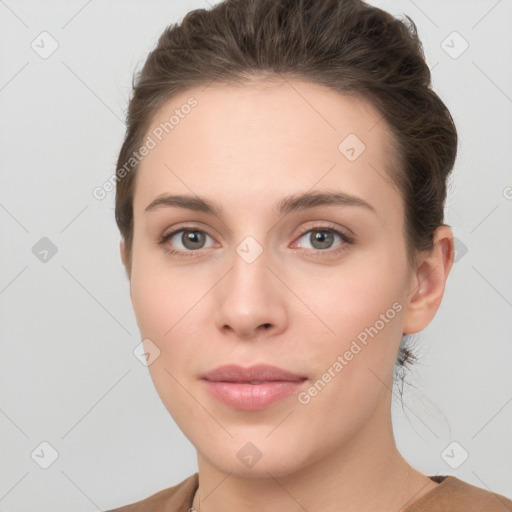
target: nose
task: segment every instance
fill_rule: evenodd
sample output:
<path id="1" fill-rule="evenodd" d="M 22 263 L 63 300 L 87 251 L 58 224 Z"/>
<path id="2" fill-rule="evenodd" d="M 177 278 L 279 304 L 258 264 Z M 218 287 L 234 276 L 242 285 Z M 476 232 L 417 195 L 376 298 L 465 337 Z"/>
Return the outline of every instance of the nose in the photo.
<path id="1" fill-rule="evenodd" d="M 286 288 L 276 276 L 278 272 L 274 269 L 268 268 L 271 264 L 264 251 L 256 260 L 250 263 L 246 261 L 235 252 L 231 269 L 216 288 L 216 303 L 218 307 L 216 314 L 216 323 L 218 328 L 235 339 L 254 340 L 264 337 L 274 336 L 286 329 L 287 318 L 286 297 Z"/>

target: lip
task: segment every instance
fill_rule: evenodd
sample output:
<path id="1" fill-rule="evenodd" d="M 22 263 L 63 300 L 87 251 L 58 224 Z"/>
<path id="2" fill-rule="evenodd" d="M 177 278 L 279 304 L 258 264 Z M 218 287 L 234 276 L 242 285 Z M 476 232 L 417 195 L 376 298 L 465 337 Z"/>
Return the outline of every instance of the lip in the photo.
<path id="1" fill-rule="evenodd" d="M 243 382 L 247 383 L 253 381 L 303 381 L 306 377 L 285 370 L 273 365 L 261 364 L 255 365 L 247 368 L 234 364 L 227 364 L 219 367 L 203 375 L 203 379 L 214 382 Z"/>
<path id="2" fill-rule="evenodd" d="M 202 380 L 205 384 L 207 390 L 214 398 L 231 407 L 243 410 L 258 410 L 263 409 L 287 397 L 297 391 L 307 379 L 305 376 L 298 375 L 272 365 L 261 364 L 246 368 L 233 364 L 221 366 L 202 376 Z"/>

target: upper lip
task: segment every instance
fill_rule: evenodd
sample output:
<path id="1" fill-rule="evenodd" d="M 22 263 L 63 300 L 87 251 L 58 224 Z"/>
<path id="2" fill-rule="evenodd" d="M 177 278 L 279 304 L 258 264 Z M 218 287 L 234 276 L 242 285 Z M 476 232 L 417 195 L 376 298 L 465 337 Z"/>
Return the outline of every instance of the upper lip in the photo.
<path id="1" fill-rule="evenodd" d="M 202 376 L 202 378 L 209 381 L 218 382 L 224 381 L 225 382 L 280 381 L 301 381 L 307 379 L 304 376 L 298 375 L 272 365 L 262 364 L 255 365 L 247 368 L 234 364 L 226 364 L 218 367 Z"/>

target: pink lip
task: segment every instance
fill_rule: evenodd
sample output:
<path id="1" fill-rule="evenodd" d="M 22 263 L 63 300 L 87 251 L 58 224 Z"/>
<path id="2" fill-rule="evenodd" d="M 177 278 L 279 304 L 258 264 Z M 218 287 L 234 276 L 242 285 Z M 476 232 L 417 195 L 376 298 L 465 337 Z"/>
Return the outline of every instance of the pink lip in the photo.
<path id="1" fill-rule="evenodd" d="M 297 391 L 305 383 L 306 377 L 295 374 L 274 366 L 261 364 L 246 368 L 235 365 L 224 365 L 202 376 L 202 379 L 211 395 L 225 404 L 234 408 L 245 410 L 256 410 L 265 408 Z"/>

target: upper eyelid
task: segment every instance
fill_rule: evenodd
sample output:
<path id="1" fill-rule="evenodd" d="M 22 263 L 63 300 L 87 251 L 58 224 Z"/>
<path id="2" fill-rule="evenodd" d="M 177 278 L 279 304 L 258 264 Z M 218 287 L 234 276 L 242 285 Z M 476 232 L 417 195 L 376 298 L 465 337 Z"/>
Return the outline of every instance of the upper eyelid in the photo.
<path id="1" fill-rule="evenodd" d="M 336 225 L 330 223 L 327 225 L 313 225 L 303 229 L 298 236 L 302 236 L 310 231 L 323 231 L 321 230 L 330 231 L 336 231 L 343 235 L 347 236 L 348 238 L 349 234 L 344 232 L 346 231 L 350 231 L 350 230 L 339 227 Z"/>
<path id="2" fill-rule="evenodd" d="M 330 223 L 327 225 L 312 225 L 308 227 L 303 229 L 298 236 L 302 236 L 306 233 L 312 230 L 329 230 L 338 231 L 342 234 L 349 236 L 349 235 L 345 233 L 345 229 L 351 232 L 348 228 L 341 228 Z M 179 232 L 188 230 L 191 231 L 200 231 L 205 233 L 213 238 L 213 236 L 209 233 L 207 229 L 194 225 L 185 225 L 172 230 L 168 233 L 164 233 L 161 237 L 166 237 L 174 235 Z M 327 220 L 322 222 L 328 222 Z"/>
<path id="3" fill-rule="evenodd" d="M 204 228 L 197 225 L 183 225 L 185 226 L 180 226 L 176 228 L 174 228 L 168 232 L 164 231 L 162 238 L 172 236 L 179 232 L 188 230 L 191 231 L 199 231 L 203 232 L 209 236 L 213 237 L 208 231 L 208 230 Z"/>

